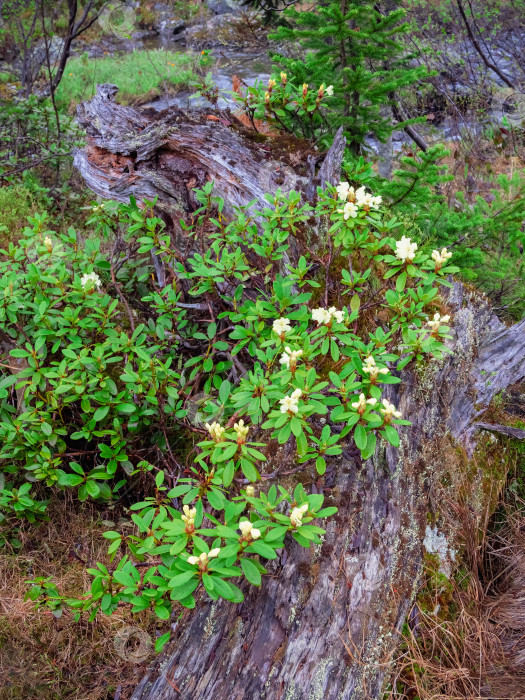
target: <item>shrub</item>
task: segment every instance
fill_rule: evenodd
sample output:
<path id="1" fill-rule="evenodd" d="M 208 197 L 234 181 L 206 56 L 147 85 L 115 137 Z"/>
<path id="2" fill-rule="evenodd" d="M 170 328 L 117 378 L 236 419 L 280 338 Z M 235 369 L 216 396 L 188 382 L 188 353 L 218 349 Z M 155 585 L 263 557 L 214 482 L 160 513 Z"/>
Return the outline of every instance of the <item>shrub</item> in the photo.
<path id="1" fill-rule="evenodd" d="M 307 547 L 325 531 L 313 522 L 334 513 L 319 494 L 307 494 L 300 482 L 291 493 L 278 480 L 281 458 L 268 491 L 244 485 L 258 481 L 270 454 L 268 445 L 291 443 L 295 467 L 324 473 L 328 460 L 340 454 L 345 440 L 352 439 L 366 460 L 379 443 L 399 446 L 398 428 L 409 423 L 384 395 L 385 386 L 401 382 L 396 372 L 411 362 L 442 356 L 450 317 L 440 314 L 438 287 L 453 269 L 446 250 L 422 253 L 411 239 L 391 237 L 399 222 L 382 211 L 381 198 L 345 183 L 319 191 L 316 208 L 302 203 L 299 193 L 267 195 L 268 206 L 258 213 L 259 227 L 243 207 L 229 224 L 221 216 L 224 202 L 212 195 L 212 182 L 195 194 L 201 206 L 185 226 L 194 251 L 186 258 L 173 245 L 161 219 L 150 215 L 153 203 L 95 206 L 89 223 L 101 237 L 82 240 L 73 229 L 60 235 L 46 229 L 46 216 L 34 216 L 20 241 L 2 252 L 0 320 L 11 345 L 0 382 L 0 430 L 2 469 L 10 483 L 3 489 L 4 518 L 40 517 L 44 506 L 38 498 L 44 484 L 57 492 L 72 488 L 79 499 L 111 500 L 127 481 L 143 498 L 131 508 L 136 535 L 108 532 L 110 556 L 126 552 L 113 570 L 101 564 L 89 571 L 94 577 L 90 595 L 68 603 L 80 611 L 111 613 L 122 602 L 134 612 L 152 608 L 161 619 L 169 618 L 172 600 L 193 608 L 195 590 L 202 585 L 212 599 L 242 600 L 241 590 L 229 579 L 242 576 L 257 586 L 266 570 L 258 558 L 273 559 L 288 535 Z M 306 222 L 313 216 L 326 235 L 305 244 Z M 104 254 L 103 240 L 113 241 L 113 250 Z"/>

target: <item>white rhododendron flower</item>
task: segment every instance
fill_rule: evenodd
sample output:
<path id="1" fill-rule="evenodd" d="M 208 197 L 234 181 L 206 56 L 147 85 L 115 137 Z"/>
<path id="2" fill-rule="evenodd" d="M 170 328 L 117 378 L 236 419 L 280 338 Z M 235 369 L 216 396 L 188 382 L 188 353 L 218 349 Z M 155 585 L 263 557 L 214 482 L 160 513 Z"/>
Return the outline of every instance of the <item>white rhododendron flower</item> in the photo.
<path id="1" fill-rule="evenodd" d="M 188 563 L 194 565 L 199 564 L 199 568 L 205 568 L 209 562 L 209 560 L 218 556 L 220 552 L 220 548 L 216 548 L 207 553 L 202 553 L 198 556 L 191 556 L 187 558 Z"/>
<path id="2" fill-rule="evenodd" d="M 286 365 L 289 370 L 290 366 L 295 369 L 297 363 L 297 359 L 303 354 L 303 350 L 298 350 L 292 351 L 287 345 L 283 354 L 279 360 L 280 364 Z"/>
<path id="3" fill-rule="evenodd" d="M 379 196 L 374 196 L 370 193 L 366 192 L 363 186 L 356 191 L 355 196 L 356 204 L 361 207 L 376 208 L 382 203 L 382 197 L 378 195 Z"/>
<path id="4" fill-rule="evenodd" d="M 433 250 L 432 255 L 432 259 L 436 264 L 436 269 L 440 269 L 445 262 L 453 256 L 452 252 L 448 252 L 446 247 L 441 250 L 442 251 Z"/>
<path id="5" fill-rule="evenodd" d="M 196 514 L 197 513 L 196 508 L 191 508 L 187 505 L 183 505 L 183 511 L 182 520 L 188 525 L 193 525 Z"/>
<path id="6" fill-rule="evenodd" d="M 341 182 L 336 186 L 336 190 L 340 199 L 344 201 L 345 200 L 347 199 L 350 190 L 350 186 L 348 182 Z"/>
<path id="7" fill-rule="evenodd" d="M 44 239 L 44 244 L 48 252 L 51 252 L 53 244 L 52 243 L 52 239 L 48 236 L 47 235 Z"/>
<path id="8" fill-rule="evenodd" d="M 448 323 L 450 319 L 449 315 L 442 316 L 438 313 L 436 313 L 433 318 L 433 320 L 429 320 L 427 323 L 428 326 L 430 326 L 433 332 L 437 332 L 442 324 Z"/>
<path id="9" fill-rule="evenodd" d="M 356 218 L 358 214 L 358 210 L 356 206 L 353 202 L 347 202 L 342 210 L 337 210 L 341 213 L 343 213 L 344 220 L 348 220 L 350 218 Z"/>
<path id="10" fill-rule="evenodd" d="M 291 327 L 289 319 L 284 317 L 279 318 L 273 321 L 273 331 L 277 333 L 280 336 L 284 335 L 290 331 L 291 331 Z"/>
<path id="11" fill-rule="evenodd" d="M 353 408 L 357 410 L 361 414 L 365 412 L 367 404 L 374 406 L 378 401 L 374 398 L 370 398 L 366 399 L 364 393 L 361 393 L 357 402 L 351 404 Z"/>
<path id="12" fill-rule="evenodd" d="M 334 307 L 330 307 L 329 309 L 319 308 L 312 310 L 312 320 L 317 321 L 318 325 L 327 324 L 331 322 L 333 318 L 339 323 L 344 322 L 345 310 L 338 310 Z"/>
<path id="13" fill-rule="evenodd" d="M 95 287 L 101 287 L 101 282 L 100 277 L 94 272 L 84 274 L 81 278 L 81 284 L 84 288 L 88 286 Z"/>
<path id="14" fill-rule="evenodd" d="M 205 426 L 211 436 L 215 442 L 221 442 L 223 438 L 225 432 L 225 428 L 220 426 L 221 425 L 214 421 L 212 424 L 206 423 Z"/>
<path id="15" fill-rule="evenodd" d="M 296 389 L 291 396 L 286 396 L 278 401 L 281 405 L 281 413 L 285 414 L 286 413 L 291 412 L 297 414 L 298 412 L 298 401 L 302 392 Z M 299 396 L 295 393 L 299 391 Z"/>
<path id="16" fill-rule="evenodd" d="M 233 426 L 237 436 L 237 443 L 244 443 L 249 431 L 249 427 L 244 425 L 244 421 L 242 419 Z"/>
<path id="17" fill-rule="evenodd" d="M 297 399 L 299 399 L 302 395 L 302 390 L 300 389 L 295 389 L 292 394 L 292 398 Z"/>
<path id="18" fill-rule="evenodd" d="M 319 325 L 329 323 L 331 317 L 328 310 L 320 307 L 312 310 L 312 319 L 318 323 Z"/>
<path id="19" fill-rule="evenodd" d="M 363 372 L 368 373 L 371 381 L 376 380 L 379 374 L 385 375 L 389 373 L 388 368 L 378 368 L 376 365 L 375 360 L 372 356 L 368 356 L 365 360 L 363 367 Z"/>
<path id="20" fill-rule="evenodd" d="M 325 90 L 325 94 L 328 96 L 333 96 L 334 92 L 334 90 L 333 85 L 329 85 Z"/>
<path id="21" fill-rule="evenodd" d="M 395 253 L 397 258 L 403 261 L 411 262 L 415 256 L 417 248 L 418 248 L 417 244 L 412 242 L 410 238 L 403 236 L 400 241 L 396 242 L 396 249 Z"/>
<path id="22" fill-rule="evenodd" d="M 92 207 L 92 210 L 95 214 L 95 212 L 103 210 L 105 206 L 105 204 L 103 201 L 100 205 L 96 205 Z"/>
<path id="23" fill-rule="evenodd" d="M 383 399 L 382 402 L 384 408 L 380 410 L 384 417 L 385 422 L 391 421 L 392 417 L 401 418 L 402 413 L 396 409 L 395 405 L 391 404 L 387 399 Z"/>
<path id="24" fill-rule="evenodd" d="M 251 485 L 247 485 L 245 491 L 246 489 L 246 495 L 249 497 L 254 497 L 255 495 L 255 490 L 253 486 Z"/>
<path id="25" fill-rule="evenodd" d="M 249 537 L 252 539 L 257 539 L 262 535 L 259 529 L 253 527 L 252 523 L 246 520 L 239 523 L 239 528 L 241 531 L 243 537 Z"/>
<path id="26" fill-rule="evenodd" d="M 305 504 L 300 507 L 296 507 L 291 511 L 290 518 L 291 524 L 295 527 L 300 527 L 302 523 L 302 519 L 308 510 L 309 506 L 308 504 Z"/>
<path id="27" fill-rule="evenodd" d="M 334 308 L 336 307 L 330 307 L 329 311 L 334 319 L 335 319 L 337 323 L 343 323 L 344 321 L 345 314 L 345 310 L 338 310 Z"/>

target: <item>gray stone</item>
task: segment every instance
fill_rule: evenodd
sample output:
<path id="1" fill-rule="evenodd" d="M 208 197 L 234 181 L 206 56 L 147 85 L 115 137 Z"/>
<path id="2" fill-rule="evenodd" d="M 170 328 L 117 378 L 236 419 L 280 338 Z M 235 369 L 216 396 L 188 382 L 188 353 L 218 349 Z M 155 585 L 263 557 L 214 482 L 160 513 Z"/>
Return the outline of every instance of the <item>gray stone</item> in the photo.
<path id="1" fill-rule="evenodd" d="M 207 5 L 210 10 L 216 14 L 220 15 L 238 12 L 242 11 L 242 3 L 236 0 L 207 0 Z"/>

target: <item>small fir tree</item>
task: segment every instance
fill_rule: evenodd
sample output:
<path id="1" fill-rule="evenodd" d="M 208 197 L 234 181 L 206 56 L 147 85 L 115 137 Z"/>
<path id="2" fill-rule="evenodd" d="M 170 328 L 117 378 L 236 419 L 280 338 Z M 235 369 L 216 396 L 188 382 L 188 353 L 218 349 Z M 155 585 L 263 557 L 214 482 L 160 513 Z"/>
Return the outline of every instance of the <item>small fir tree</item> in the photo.
<path id="1" fill-rule="evenodd" d="M 366 137 L 370 133 L 380 140 L 385 140 L 394 128 L 388 113 L 382 112 L 381 107 L 394 102 L 402 89 L 428 75 L 426 67 L 414 67 L 411 55 L 401 42 L 409 27 L 403 22 L 404 10 L 399 7 L 391 11 L 380 9 L 379 5 L 371 0 L 331 0 L 313 10 L 306 11 L 289 8 L 283 12 L 289 26 L 280 26 L 270 37 L 286 48 L 292 44 L 288 53 L 273 53 L 272 58 L 296 84 L 333 85 L 334 93 L 330 103 L 329 126 L 320 121 L 317 136 L 324 136 L 325 142 L 342 124 L 349 147 L 354 154 L 359 153 Z M 394 126 L 399 128 L 415 119 Z"/>

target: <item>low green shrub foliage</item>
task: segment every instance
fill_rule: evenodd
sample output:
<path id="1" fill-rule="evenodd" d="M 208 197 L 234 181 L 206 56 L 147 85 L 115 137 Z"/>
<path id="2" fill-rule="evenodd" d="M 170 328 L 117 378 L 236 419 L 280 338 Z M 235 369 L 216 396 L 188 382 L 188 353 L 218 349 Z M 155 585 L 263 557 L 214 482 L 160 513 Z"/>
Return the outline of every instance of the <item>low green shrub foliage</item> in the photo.
<path id="1" fill-rule="evenodd" d="M 4 481 L 0 505 L 6 526 L 22 517 L 37 520 L 45 513 L 44 491 L 72 490 L 80 500 L 112 501 L 125 488 L 143 496 L 131 509 L 135 532 L 107 531 L 110 558 L 119 557 L 114 570 L 98 563 L 89 595 L 66 602 L 80 613 L 111 613 L 122 602 L 136 612 L 152 606 L 161 620 L 169 617 L 173 600 L 191 608 L 202 586 L 212 599 L 242 600 L 242 591 L 230 579 L 243 578 L 258 586 L 266 570 L 260 559 L 274 559 L 289 535 L 304 547 L 319 542 L 324 530 L 314 522 L 335 512 L 319 494 L 308 494 L 300 483 L 291 491 L 278 482 L 281 463 L 268 474 L 269 443 L 293 446 L 295 469 L 316 469 L 319 475 L 352 439 L 365 460 L 375 452 L 378 442 L 399 446 L 399 428 L 410 423 L 388 399 L 388 385 L 400 383 L 399 371 L 409 363 L 444 355 L 450 317 L 442 315 L 437 289 L 455 269 L 446 250 L 423 252 L 406 236 L 393 237 L 400 223 L 382 208 L 381 198 L 345 183 L 319 191 L 316 207 L 302 203 L 300 193 L 266 195 L 267 206 L 256 212 L 246 205 L 228 223 L 223 216 L 224 201 L 214 196 L 211 183 L 195 194 L 200 206 L 183 226 L 191 253 L 181 254 L 150 202 L 94 205 L 89 225 L 96 233 L 85 240 L 73 228 L 60 235 L 49 229 L 45 215 L 33 217 L 20 240 L 0 252 L 0 321 L 8 350 L 1 365 L 0 396 L 1 467 Z"/>

